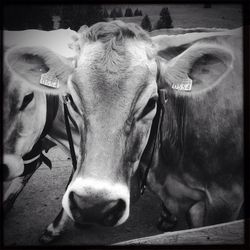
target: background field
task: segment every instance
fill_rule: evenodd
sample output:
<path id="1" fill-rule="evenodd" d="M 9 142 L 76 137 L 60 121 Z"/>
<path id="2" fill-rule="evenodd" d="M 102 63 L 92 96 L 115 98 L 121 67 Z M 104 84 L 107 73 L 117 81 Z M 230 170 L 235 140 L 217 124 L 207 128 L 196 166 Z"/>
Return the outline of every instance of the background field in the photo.
<path id="1" fill-rule="evenodd" d="M 105 6 L 109 12 L 115 7 L 121 7 L 124 14 L 126 8 L 128 7 L 132 8 L 133 12 L 137 8 L 142 10 L 143 16 L 130 17 L 123 17 L 119 19 L 125 22 L 132 22 L 140 24 L 144 15 L 148 15 L 151 21 L 153 28 L 159 18 L 159 13 L 163 7 L 168 7 L 170 14 L 172 18 L 174 27 L 190 28 L 197 27 L 205 27 L 228 28 L 234 28 L 242 26 L 242 10 L 241 5 L 234 4 L 219 5 L 221 4 L 213 4 L 211 8 L 203 8 L 203 4 L 175 4 L 161 5 L 157 4 L 153 5 L 122 5 L 107 5 Z"/>

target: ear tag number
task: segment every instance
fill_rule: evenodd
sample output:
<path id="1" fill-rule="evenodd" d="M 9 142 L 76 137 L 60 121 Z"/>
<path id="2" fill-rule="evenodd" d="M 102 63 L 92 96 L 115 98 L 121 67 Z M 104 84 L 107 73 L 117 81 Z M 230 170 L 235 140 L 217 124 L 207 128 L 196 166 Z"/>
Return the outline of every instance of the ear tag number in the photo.
<path id="1" fill-rule="evenodd" d="M 58 89 L 60 85 L 59 80 L 54 74 L 49 71 L 47 73 L 41 74 L 40 83 L 42 85 L 44 85 L 48 87 Z"/>
<path id="2" fill-rule="evenodd" d="M 192 78 L 191 80 L 188 76 L 187 78 L 183 79 L 181 83 L 179 84 L 174 84 L 173 83 L 172 88 L 180 91 L 191 91 L 192 89 Z"/>

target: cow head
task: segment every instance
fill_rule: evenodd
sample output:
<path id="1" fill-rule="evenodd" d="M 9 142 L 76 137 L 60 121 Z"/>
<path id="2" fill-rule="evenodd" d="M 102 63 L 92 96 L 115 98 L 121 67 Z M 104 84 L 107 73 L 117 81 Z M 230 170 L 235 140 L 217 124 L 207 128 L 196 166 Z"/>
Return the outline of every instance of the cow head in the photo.
<path id="1" fill-rule="evenodd" d="M 10 180 L 22 174 L 24 167 L 22 157 L 31 150 L 41 134 L 45 124 L 46 114 L 46 96 L 38 92 L 34 92 L 31 88 L 22 84 L 23 81 L 11 72 L 10 68 L 4 62 L 4 86 L 3 103 L 4 107 L 3 118 L 3 149 L 4 153 L 3 158 L 3 169 L 4 173 L 3 180 Z"/>
<path id="2" fill-rule="evenodd" d="M 24 167 L 22 157 L 30 151 L 39 138 L 44 128 L 46 117 L 46 96 L 42 93 L 34 90 L 33 84 L 26 84 L 35 80 L 34 76 L 42 73 L 47 72 L 48 68 L 44 64 L 42 59 L 29 47 L 25 49 L 23 46 L 38 46 L 42 45 L 66 57 L 73 56 L 72 49 L 67 47 L 69 43 L 74 41 L 71 37 L 76 33 L 69 30 L 61 30 L 48 32 L 35 30 L 27 30 L 25 31 L 4 31 L 4 54 L 3 101 L 4 108 L 3 133 L 3 162 L 4 180 L 10 180 L 22 174 Z"/>
<path id="3" fill-rule="evenodd" d="M 131 176 L 136 172 L 142 153 L 146 145 L 154 115 L 156 111 L 156 104 L 158 96 L 156 80 L 157 68 L 154 56 L 154 48 L 149 35 L 136 25 L 119 22 L 99 23 L 81 32 L 80 47 L 80 52 L 77 62 L 77 66 L 71 77 L 68 87 L 75 103 L 75 110 L 71 111 L 81 131 L 81 147 L 78 160 L 77 170 L 63 198 L 63 206 L 71 218 L 81 223 L 96 223 L 108 226 L 120 225 L 129 217 L 130 191 Z"/>

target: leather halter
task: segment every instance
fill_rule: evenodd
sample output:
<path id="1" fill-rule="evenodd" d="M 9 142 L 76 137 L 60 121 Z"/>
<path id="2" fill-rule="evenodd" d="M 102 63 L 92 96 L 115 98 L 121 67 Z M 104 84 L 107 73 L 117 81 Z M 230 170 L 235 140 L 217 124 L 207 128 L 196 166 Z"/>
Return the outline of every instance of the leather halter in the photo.
<path id="1" fill-rule="evenodd" d="M 152 167 L 153 162 L 156 151 L 157 145 L 161 144 L 161 138 L 162 140 L 160 133 L 162 127 L 162 123 L 164 115 L 164 106 L 167 101 L 166 93 L 167 93 L 165 89 L 163 90 L 159 89 L 158 92 L 159 97 L 157 103 L 157 109 L 156 114 L 153 120 L 150 133 L 148 142 L 146 146 L 143 154 L 151 154 L 150 155 L 150 159 L 146 169 L 144 173 L 142 173 L 142 179 L 140 189 L 141 196 L 144 192 L 146 188 L 147 179 L 149 171 Z M 141 159 L 143 159 L 143 155 L 142 155 Z"/>
<path id="2" fill-rule="evenodd" d="M 140 172 L 141 177 L 140 190 L 141 195 L 143 195 L 146 188 L 147 180 L 148 175 L 149 171 L 152 167 L 153 162 L 156 151 L 157 145 L 162 142 L 160 136 L 161 138 L 160 132 L 162 127 L 162 123 L 164 114 L 164 106 L 168 99 L 167 98 L 167 90 L 165 89 L 158 89 L 158 94 L 157 109 L 156 114 L 153 120 L 149 137 L 148 141 L 141 158 L 142 160 L 144 155 L 150 155 L 150 159 L 145 171 L 143 173 L 143 169 L 138 169 Z M 159 83 L 160 79 L 160 59 L 156 57 L 157 71 L 156 82 Z"/>
<path id="3" fill-rule="evenodd" d="M 50 161 L 42 152 L 43 148 L 43 144 L 42 140 L 48 133 L 52 126 L 52 124 L 57 114 L 59 103 L 59 97 L 57 96 L 50 95 L 46 95 L 46 110 L 47 108 L 46 120 L 45 125 L 41 134 L 40 137 L 31 150 L 31 151 L 23 156 L 24 166 L 24 171 L 21 176 L 25 176 L 26 175 L 34 172 L 40 165 L 36 163 L 40 162 L 44 162 L 51 170 L 52 165 Z"/>
<path id="4" fill-rule="evenodd" d="M 68 94 L 68 95 L 63 96 L 64 104 L 64 111 L 65 125 L 68 139 L 70 150 L 71 157 L 72 161 L 73 171 L 76 171 L 77 163 L 75 151 L 72 136 L 71 129 L 69 123 L 69 118 L 73 123 L 73 120 L 70 115 L 68 108 L 68 104 L 71 102 L 73 102 L 72 96 Z M 76 124 L 73 125 L 76 126 Z"/>

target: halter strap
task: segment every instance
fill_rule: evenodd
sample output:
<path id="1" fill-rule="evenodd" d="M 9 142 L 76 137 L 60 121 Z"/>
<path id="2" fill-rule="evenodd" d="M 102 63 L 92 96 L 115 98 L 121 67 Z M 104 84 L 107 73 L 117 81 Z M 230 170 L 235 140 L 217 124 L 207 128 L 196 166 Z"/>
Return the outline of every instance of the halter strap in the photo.
<path id="1" fill-rule="evenodd" d="M 69 119 L 72 119 L 69 112 L 67 104 L 68 105 L 72 100 L 72 99 L 70 95 L 67 95 L 63 97 L 64 103 L 64 111 L 65 125 L 68 139 L 70 150 L 71 157 L 72 161 L 73 171 L 76 171 L 77 165 L 76 155 L 75 152 L 72 135 L 70 126 L 69 121 Z M 76 126 L 76 124 L 73 125 Z"/>
<path id="2" fill-rule="evenodd" d="M 157 109 L 156 114 L 153 120 L 150 133 L 148 142 L 146 146 L 143 154 L 150 154 L 150 158 L 149 162 L 145 171 L 142 175 L 142 179 L 140 191 L 142 196 L 146 188 L 148 174 L 150 169 L 152 168 L 153 161 L 155 157 L 157 145 L 160 145 L 161 141 L 161 137 L 160 130 L 161 130 L 164 113 L 164 106 L 167 101 L 166 92 L 167 94 L 166 90 L 159 90 L 158 93 L 159 96 L 157 104 Z"/>
<path id="3" fill-rule="evenodd" d="M 52 165 L 50 161 L 42 152 L 43 149 L 42 140 L 48 133 L 52 126 L 54 120 L 57 114 L 58 109 L 59 105 L 59 97 L 57 96 L 50 95 L 46 95 L 46 107 L 47 111 L 46 116 L 46 120 L 45 125 L 41 134 L 38 140 L 33 147 L 30 152 L 29 152 L 23 156 L 24 166 L 24 171 L 22 175 L 26 175 L 33 172 L 39 167 L 37 163 L 38 161 L 43 162 L 51 169 Z"/>

